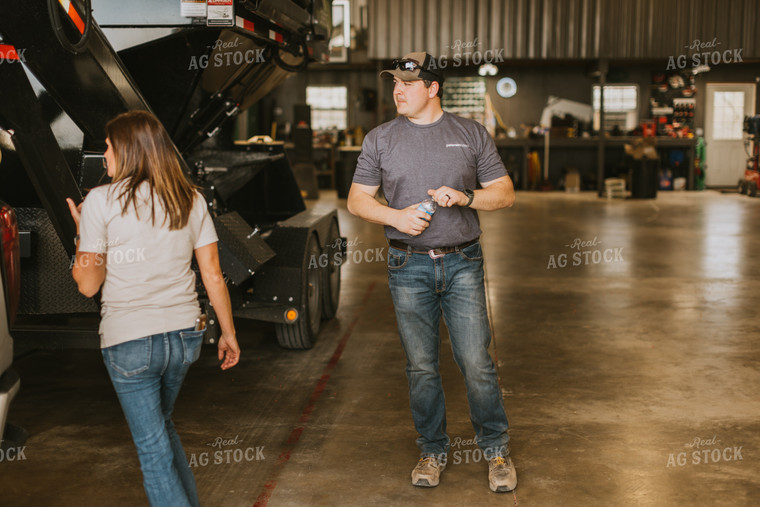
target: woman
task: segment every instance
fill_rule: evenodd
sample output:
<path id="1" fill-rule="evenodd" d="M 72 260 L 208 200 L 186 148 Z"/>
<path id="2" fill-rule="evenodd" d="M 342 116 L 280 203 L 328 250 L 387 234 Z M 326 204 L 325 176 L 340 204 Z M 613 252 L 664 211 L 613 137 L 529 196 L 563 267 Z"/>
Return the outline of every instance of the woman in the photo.
<path id="1" fill-rule="evenodd" d="M 185 178 L 172 141 L 156 117 L 146 111 L 132 111 L 118 116 L 107 124 L 105 162 L 112 183 L 93 189 L 78 209 L 70 198 L 68 203 L 78 231 L 76 260 L 72 274 L 82 294 L 92 298 L 103 285 L 100 333 L 103 358 L 127 420 L 139 455 L 147 497 L 154 507 L 199 505 L 195 481 L 171 418 L 174 403 L 189 367 L 199 357 L 203 334 L 202 323 L 191 263 L 194 253 L 210 301 L 216 312 L 222 333 L 218 343 L 218 356 L 223 370 L 233 367 L 239 360 L 240 352 L 234 329 L 229 295 L 219 264 L 216 233 L 205 200 Z"/>

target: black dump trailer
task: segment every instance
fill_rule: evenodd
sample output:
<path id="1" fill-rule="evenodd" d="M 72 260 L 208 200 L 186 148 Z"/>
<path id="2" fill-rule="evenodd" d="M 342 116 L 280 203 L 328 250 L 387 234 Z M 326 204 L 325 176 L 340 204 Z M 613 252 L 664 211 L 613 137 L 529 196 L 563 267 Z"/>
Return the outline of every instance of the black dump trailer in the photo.
<path id="1" fill-rule="evenodd" d="M 312 347 L 322 320 L 335 316 L 340 295 L 340 262 L 322 268 L 310 260 L 327 252 L 330 259 L 341 257 L 340 231 L 336 211 L 307 209 L 282 144 L 235 144 L 231 131 L 234 118 L 307 63 L 327 61 L 331 2 L 326 0 L 235 0 L 228 5 L 206 7 L 206 3 L 173 0 L 26 0 L 19 2 L 0 2 L 0 160 L 0 199 L 15 208 L 20 230 L 22 283 L 18 316 L 58 331 L 58 336 L 65 337 L 59 316 L 75 322 L 78 315 L 98 312 L 98 301 L 80 296 L 70 274 L 75 228 L 65 201 L 68 196 L 79 202 L 90 188 L 109 182 L 104 170 L 105 123 L 119 113 L 134 109 L 151 111 L 163 122 L 183 160 L 188 178 L 203 190 L 219 236 L 220 259 L 232 299 L 234 316 L 274 322 L 279 343 L 285 348 L 300 349 Z M 199 282 L 201 302 L 209 315 L 209 343 L 219 335 L 212 310 Z M 16 340 L 25 332 L 21 329 L 14 332 Z"/>

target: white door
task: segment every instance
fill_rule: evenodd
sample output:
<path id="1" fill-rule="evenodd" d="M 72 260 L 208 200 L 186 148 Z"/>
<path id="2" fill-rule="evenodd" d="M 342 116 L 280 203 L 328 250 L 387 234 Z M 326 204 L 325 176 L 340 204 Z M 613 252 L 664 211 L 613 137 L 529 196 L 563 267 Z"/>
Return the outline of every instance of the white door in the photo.
<path id="1" fill-rule="evenodd" d="M 743 177 L 747 158 L 743 142 L 744 134 L 742 130 L 744 117 L 755 114 L 755 84 L 708 83 L 707 86 L 705 128 L 706 156 L 706 186 L 736 186 L 739 179 Z"/>

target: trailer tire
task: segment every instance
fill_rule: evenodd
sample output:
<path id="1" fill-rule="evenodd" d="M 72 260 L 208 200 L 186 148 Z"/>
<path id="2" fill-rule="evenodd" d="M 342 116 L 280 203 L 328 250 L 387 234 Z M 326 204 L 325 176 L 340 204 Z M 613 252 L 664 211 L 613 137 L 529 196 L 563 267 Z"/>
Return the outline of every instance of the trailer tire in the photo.
<path id="1" fill-rule="evenodd" d="M 756 197 L 757 195 L 758 190 L 758 186 L 756 181 L 750 181 L 747 186 L 748 186 L 747 193 L 750 197 Z"/>
<path id="2" fill-rule="evenodd" d="M 301 302 L 298 309 L 299 313 L 298 319 L 292 324 L 276 324 L 276 334 L 279 345 L 284 348 L 291 349 L 309 349 L 314 345 L 320 326 L 322 311 L 322 282 L 324 269 L 309 266 L 315 266 L 311 259 L 320 259 L 321 249 L 316 234 L 311 234 L 307 244 L 302 267 L 301 290 Z"/>
<path id="3" fill-rule="evenodd" d="M 328 260 L 327 265 L 323 270 L 322 293 L 322 318 L 326 320 L 332 318 L 336 315 L 339 304 L 341 285 L 341 268 L 343 260 L 339 255 L 342 250 L 340 243 L 341 239 L 339 227 L 337 220 L 332 220 L 328 234 L 325 243 L 325 252 Z"/>
<path id="4" fill-rule="evenodd" d="M 738 183 L 738 187 L 739 193 L 743 195 L 747 193 L 747 181 L 743 179 L 740 179 Z"/>

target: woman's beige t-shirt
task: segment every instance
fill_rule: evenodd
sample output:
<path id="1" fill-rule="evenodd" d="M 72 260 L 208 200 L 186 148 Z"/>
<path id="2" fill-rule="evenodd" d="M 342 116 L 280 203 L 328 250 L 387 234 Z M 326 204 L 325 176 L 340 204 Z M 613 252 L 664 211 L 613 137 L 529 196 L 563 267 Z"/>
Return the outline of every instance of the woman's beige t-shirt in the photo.
<path id="1" fill-rule="evenodd" d="M 102 349 L 125 342 L 157 334 L 192 327 L 200 313 L 196 290 L 196 277 L 190 266 L 194 249 L 219 241 L 204 198 L 198 192 L 188 222 L 184 229 L 170 231 L 168 225 L 162 224 L 165 212 L 158 196 L 154 199 L 156 221 L 155 226 L 151 224 L 149 183 L 144 181 L 137 191 L 138 202 L 137 215 L 131 203 L 123 217 L 121 204 L 117 199 L 120 183 L 94 188 L 86 197 L 81 211 L 79 252 L 106 253 L 106 274 L 103 286 L 100 331 Z"/>

